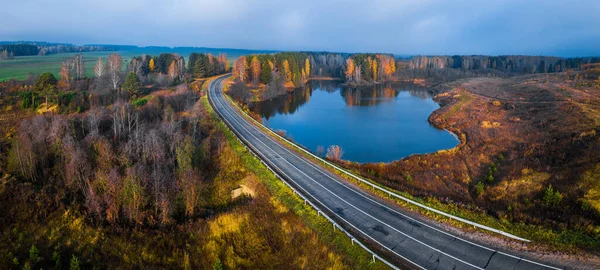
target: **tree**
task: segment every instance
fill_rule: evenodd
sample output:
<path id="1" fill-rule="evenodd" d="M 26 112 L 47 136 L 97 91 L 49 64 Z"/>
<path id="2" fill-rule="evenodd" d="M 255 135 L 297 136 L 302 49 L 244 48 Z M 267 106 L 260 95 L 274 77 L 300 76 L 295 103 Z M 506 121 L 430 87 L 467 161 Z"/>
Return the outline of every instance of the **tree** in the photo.
<path id="1" fill-rule="evenodd" d="M 254 84 L 257 84 L 261 73 L 261 66 L 260 62 L 257 57 L 258 56 L 254 56 L 251 61 L 251 65 L 252 79 Z"/>
<path id="2" fill-rule="evenodd" d="M 153 58 L 151 58 L 149 62 L 149 66 L 150 72 L 154 72 L 154 71 L 156 67 L 155 68 L 155 63 Z"/>
<path id="3" fill-rule="evenodd" d="M 270 61 L 266 60 L 267 61 L 262 61 L 260 77 L 260 82 L 264 83 L 262 84 L 267 84 L 271 81 L 273 77 L 272 70 L 272 64 Z"/>
<path id="4" fill-rule="evenodd" d="M 43 73 L 38 79 L 35 85 L 36 90 L 44 95 L 46 100 L 45 103 L 45 107 L 47 110 L 48 106 L 48 97 L 54 93 L 56 91 L 57 81 L 56 77 L 52 74 L 52 73 L 48 72 L 47 73 Z"/>
<path id="5" fill-rule="evenodd" d="M 94 73 L 96 78 L 100 78 L 104 76 L 106 69 L 106 67 L 101 57 L 99 57 L 94 67 Z"/>
<path id="6" fill-rule="evenodd" d="M 168 70 L 168 74 L 169 82 L 172 83 L 173 83 L 178 76 L 179 71 L 178 70 L 178 66 L 175 60 L 173 60 L 169 66 Z"/>
<path id="7" fill-rule="evenodd" d="M 562 194 L 557 190 L 555 192 L 552 186 L 553 185 L 549 185 L 547 189 L 545 190 L 543 198 L 543 204 L 547 206 L 555 207 L 559 205 L 563 198 Z"/>
<path id="8" fill-rule="evenodd" d="M 246 82 L 247 78 L 247 71 L 248 69 L 247 60 L 245 56 L 241 56 L 235 61 L 233 69 L 233 76 L 239 78 L 240 81 L 245 82 Z"/>
<path id="9" fill-rule="evenodd" d="M 346 79 L 351 82 L 355 71 L 355 66 L 354 61 L 352 58 L 348 58 L 347 60 L 346 58 L 346 66 L 345 71 Z"/>
<path id="10" fill-rule="evenodd" d="M 123 85 L 123 89 L 133 98 L 135 98 L 138 96 L 141 86 L 142 86 L 139 77 L 134 72 L 130 72 L 126 78 L 126 79 Z"/>
<path id="11" fill-rule="evenodd" d="M 127 73 L 132 72 L 133 72 L 137 75 L 140 76 L 142 75 L 142 69 L 143 61 L 142 57 L 133 57 L 127 66 Z"/>
<path id="12" fill-rule="evenodd" d="M 324 153 L 324 147 L 320 145 L 318 147 L 317 145 L 316 154 L 317 156 L 322 157 Z"/>
<path id="13" fill-rule="evenodd" d="M 283 64 L 284 78 L 284 82 L 290 82 L 292 79 L 292 73 L 290 69 L 289 61 L 286 59 L 285 61 L 284 59 L 282 66 Z"/>
<path id="14" fill-rule="evenodd" d="M 68 64 L 67 61 L 65 61 L 61 64 L 61 68 L 59 74 L 60 78 L 61 78 L 59 87 L 62 88 L 68 88 L 70 84 L 71 76 L 71 69 L 70 69 Z"/>
<path id="15" fill-rule="evenodd" d="M 307 57 L 305 60 L 305 68 L 304 66 L 305 75 L 306 77 L 310 77 L 311 67 L 309 58 Z"/>
<path id="16" fill-rule="evenodd" d="M 341 159 L 343 156 L 344 152 L 342 148 L 340 146 L 336 145 L 332 145 L 327 149 L 327 153 L 326 157 L 329 159 L 334 160 L 341 160 Z"/>
<path id="17" fill-rule="evenodd" d="M 108 56 L 108 73 L 110 77 L 111 84 L 114 91 L 117 91 L 119 86 L 122 66 L 122 60 L 121 56 L 117 53 L 115 53 Z"/>

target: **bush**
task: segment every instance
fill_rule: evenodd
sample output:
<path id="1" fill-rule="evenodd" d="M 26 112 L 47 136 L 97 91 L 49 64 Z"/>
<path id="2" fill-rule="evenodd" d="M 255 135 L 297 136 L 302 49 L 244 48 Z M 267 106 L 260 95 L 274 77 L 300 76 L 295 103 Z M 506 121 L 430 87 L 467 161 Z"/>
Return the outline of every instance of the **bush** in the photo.
<path id="1" fill-rule="evenodd" d="M 145 98 L 140 98 L 134 101 L 133 104 L 136 107 L 141 107 L 143 106 L 149 101 L 150 97 L 143 97 Z"/>
<path id="2" fill-rule="evenodd" d="M 481 197 L 479 196 L 483 195 L 484 191 L 484 186 L 483 181 L 482 183 L 481 181 L 477 183 L 475 191 L 477 197 Z"/>
<path id="3" fill-rule="evenodd" d="M 35 92 L 31 91 L 25 91 L 19 93 L 19 97 L 22 99 L 21 105 L 23 109 L 34 108 L 40 107 L 39 106 L 39 94 Z"/>
<path id="4" fill-rule="evenodd" d="M 78 258 L 78 257 L 73 254 L 70 261 L 70 265 L 69 269 L 72 270 L 79 270 L 80 268 L 80 262 Z"/>
<path id="5" fill-rule="evenodd" d="M 32 245 L 29 251 L 29 257 L 32 263 L 35 264 L 40 261 L 39 251 L 35 245 Z"/>
<path id="6" fill-rule="evenodd" d="M 553 189 L 552 185 L 549 185 L 547 189 L 545 190 L 543 198 L 543 204 L 546 206 L 554 207 L 559 205 L 561 202 L 563 197 L 561 193 L 558 191 Z"/>

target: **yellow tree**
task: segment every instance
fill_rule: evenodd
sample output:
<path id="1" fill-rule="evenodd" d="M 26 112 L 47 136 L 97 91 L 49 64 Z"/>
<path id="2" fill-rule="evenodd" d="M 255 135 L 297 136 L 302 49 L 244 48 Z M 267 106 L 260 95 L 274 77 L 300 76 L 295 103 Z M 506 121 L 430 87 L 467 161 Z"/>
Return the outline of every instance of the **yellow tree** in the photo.
<path id="1" fill-rule="evenodd" d="M 173 82 L 177 76 L 179 72 L 178 69 L 178 67 L 175 60 L 173 60 L 170 65 L 168 71 L 168 77 L 170 82 Z"/>
<path id="2" fill-rule="evenodd" d="M 251 70 L 253 78 L 253 82 L 255 85 L 258 81 L 261 71 L 261 66 L 260 62 L 256 56 L 254 56 L 251 61 Z"/>
<path id="3" fill-rule="evenodd" d="M 378 64 L 376 59 L 374 59 L 369 62 L 371 62 L 371 66 L 373 75 L 373 80 L 376 81 L 377 79 Z"/>
<path id="4" fill-rule="evenodd" d="M 307 57 L 305 61 L 305 66 L 304 71 L 305 69 L 305 76 L 308 77 L 310 76 L 311 67 L 310 65 L 310 61 L 308 57 Z"/>
<path id="5" fill-rule="evenodd" d="M 152 73 L 155 69 L 155 64 L 153 59 L 151 58 L 149 62 L 149 68 Z"/>
<path id="6" fill-rule="evenodd" d="M 292 75 L 289 63 L 287 59 L 283 61 L 283 65 L 285 80 L 285 82 L 288 82 L 292 80 Z"/>
<path id="7" fill-rule="evenodd" d="M 247 60 L 245 56 L 241 56 L 234 62 L 233 73 L 234 77 L 241 79 L 239 80 L 245 82 L 246 82 L 247 78 L 247 72 L 248 68 L 247 64 Z"/>
<path id="8" fill-rule="evenodd" d="M 353 74 L 354 74 L 355 66 L 354 62 L 352 58 L 348 58 L 346 61 L 346 68 L 345 72 L 346 78 L 347 80 L 351 81 Z"/>

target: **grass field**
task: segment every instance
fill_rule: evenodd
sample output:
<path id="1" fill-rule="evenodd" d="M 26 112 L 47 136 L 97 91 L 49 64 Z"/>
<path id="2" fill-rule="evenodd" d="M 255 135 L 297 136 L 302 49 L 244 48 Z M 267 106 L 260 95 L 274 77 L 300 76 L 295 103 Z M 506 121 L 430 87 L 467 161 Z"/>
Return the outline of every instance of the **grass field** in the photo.
<path id="1" fill-rule="evenodd" d="M 0 81 L 6 81 L 12 78 L 20 80 L 25 79 L 28 73 L 39 74 L 46 72 L 51 72 L 58 76 L 61 64 L 67 58 L 73 57 L 76 53 L 62 53 L 58 54 L 14 57 L 14 59 L 0 60 Z M 226 53 L 230 62 L 232 62 L 240 56 L 255 53 L 265 53 L 262 51 L 255 51 L 235 49 L 192 48 L 180 48 L 152 47 L 145 47 L 122 51 L 116 51 L 122 56 L 124 68 L 131 59 L 136 56 L 141 56 L 142 54 L 157 55 L 161 53 L 177 53 L 183 56 L 186 60 L 191 52 L 208 53 L 215 55 L 222 53 Z M 80 53 L 83 55 L 86 69 L 86 77 L 93 77 L 93 67 L 98 57 L 102 57 L 105 61 L 109 54 L 115 53 L 112 51 L 99 51 L 97 52 L 86 52 Z"/>

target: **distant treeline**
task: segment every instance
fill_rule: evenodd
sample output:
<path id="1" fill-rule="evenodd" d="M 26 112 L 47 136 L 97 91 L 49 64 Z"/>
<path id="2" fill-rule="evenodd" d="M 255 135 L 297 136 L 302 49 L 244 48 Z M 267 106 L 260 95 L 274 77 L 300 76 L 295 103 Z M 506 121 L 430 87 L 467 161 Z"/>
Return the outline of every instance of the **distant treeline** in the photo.
<path id="1" fill-rule="evenodd" d="M 398 60 L 399 69 L 443 69 L 450 68 L 466 70 L 481 70 L 490 69 L 510 73 L 543 73 L 562 72 L 571 69 L 578 69 L 585 64 L 600 62 L 600 58 L 569 58 L 538 56 L 476 56 L 415 56 L 408 60 Z"/>
<path id="2" fill-rule="evenodd" d="M 38 47 L 34 45 L 22 44 L 9 44 L 5 45 L 0 45 L 0 59 L 7 59 L 11 58 L 15 56 L 21 56 L 36 55 L 40 52 L 39 51 Z"/>
<path id="3" fill-rule="evenodd" d="M 0 59 L 7 59 L 16 56 L 44 55 L 48 54 L 57 53 L 82 52 L 97 51 L 114 51 L 119 49 L 119 46 L 111 45 L 84 45 L 80 46 L 78 45 L 57 43 L 37 42 L 24 42 L 21 41 L 17 42 L 0 42 Z"/>

